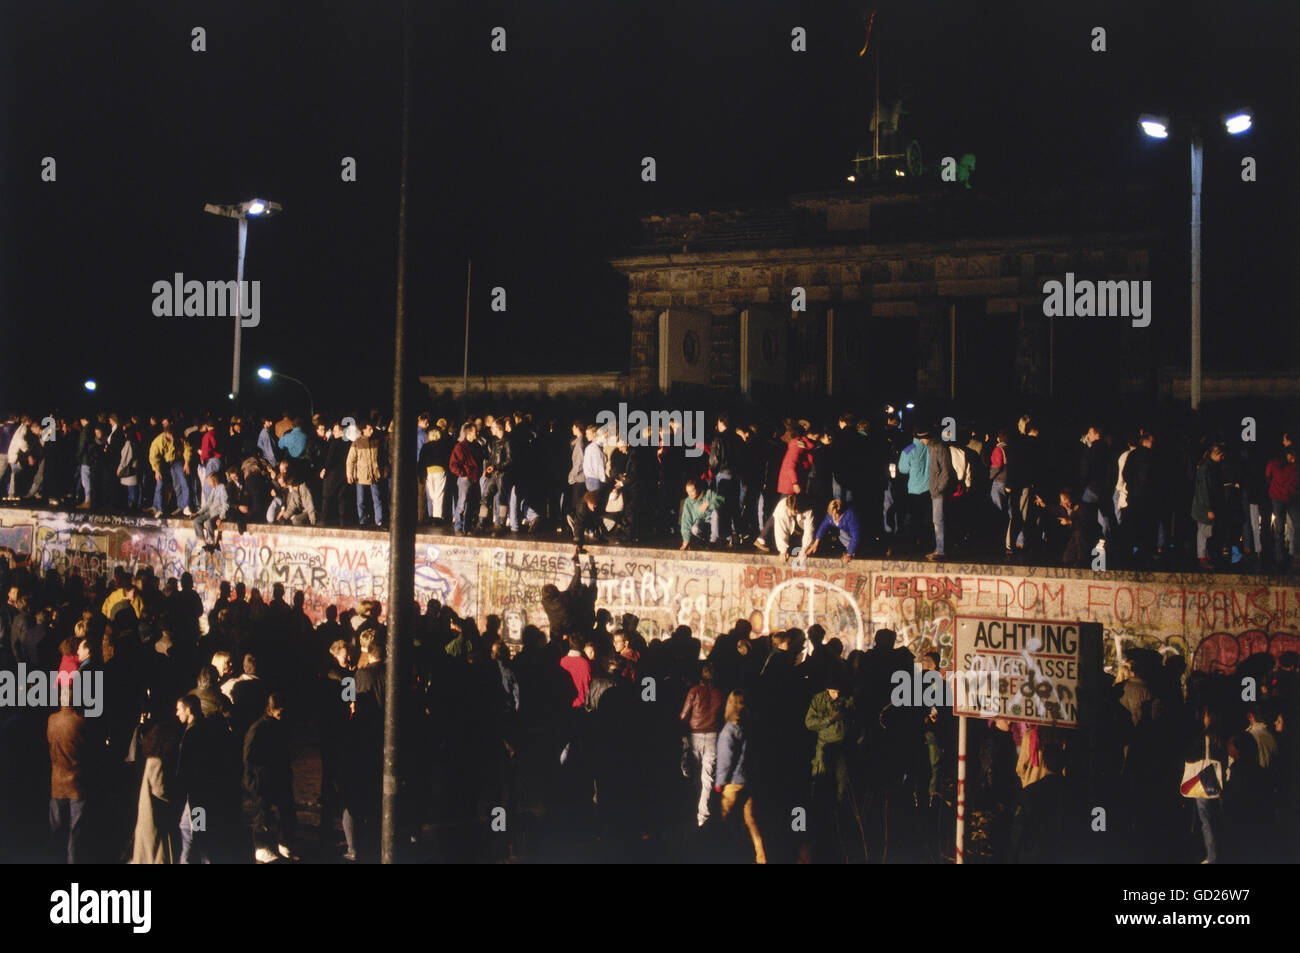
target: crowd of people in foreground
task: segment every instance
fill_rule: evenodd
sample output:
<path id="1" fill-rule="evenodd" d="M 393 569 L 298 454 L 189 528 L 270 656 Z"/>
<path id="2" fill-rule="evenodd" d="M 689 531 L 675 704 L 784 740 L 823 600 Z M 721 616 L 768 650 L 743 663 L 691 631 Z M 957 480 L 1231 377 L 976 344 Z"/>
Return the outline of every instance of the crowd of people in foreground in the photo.
<path id="1" fill-rule="evenodd" d="M 478 623 L 431 599 L 402 658 L 399 844 L 408 856 L 449 859 L 728 859 L 757 862 L 942 862 L 953 857 L 955 733 L 952 709 L 900 703 L 895 674 L 938 667 L 937 654 L 914 658 L 889 629 L 877 632 L 871 650 L 850 652 L 816 625 L 758 635 L 743 620 L 705 645 L 687 627 L 647 641 L 632 614 L 612 620 L 575 555 L 572 579 L 541 594 L 550 636 L 529 625 L 517 647 L 503 639 L 497 615 Z M 54 855 L 72 862 L 177 863 L 373 859 L 377 856 L 388 634 L 379 604 L 367 601 L 312 626 L 302 594 L 223 586 L 206 607 L 188 575 L 160 581 L 149 569 L 91 576 L 0 561 L 0 680 L 24 668 L 103 681 L 93 712 L 65 690 L 57 701 L 0 708 L 0 848 L 7 861 Z M 1296 738 L 1300 655 L 1250 656 L 1231 674 L 1185 673 L 1180 656 L 1130 649 L 1094 701 L 1088 728 L 1073 729 L 970 718 L 967 859 L 1012 862 L 1127 860 L 1186 862 L 1295 860 L 1300 842 L 1300 750 Z M 1181 796 L 1185 767 L 1207 758 L 1222 766 L 1197 797 Z M 298 827 L 300 807 L 320 806 L 320 829 L 315 837 Z M 319 752 L 320 775 L 301 773 Z"/>
<path id="2" fill-rule="evenodd" d="M 681 548 L 753 546 L 791 556 L 909 556 L 1008 559 L 1080 567 L 1284 571 L 1297 569 L 1297 453 L 1290 431 L 1255 438 L 1254 426 L 1227 435 L 1139 425 L 1112 431 L 1093 421 L 1052 429 L 1028 414 L 1002 428 L 942 419 L 904 424 L 904 413 L 891 408 L 881 418 L 841 414 L 826 425 L 787 417 L 766 425 L 717 413 L 688 448 L 680 415 L 622 435 L 584 419 L 567 424 L 521 412 L 474 415 L 459 423 L 420 414 L 411 453 L 401 455 L 419 483 L 419 518 L 458 534 L 557 533 L 572 539 L 580 552 L 588 539 L 654 544 L 670 540 Z M 189 516 L 210 551 L 217 549 L 222 525 L 276 524 L 342 526 L 384 526 L 390 461 L 386 422 L 378 411 L 361 420 L 269 415 L 261 419 L 103 416 L 74 419 L 14 417 L 0 424 L 0 485 L 11 499 L 75 505 L 78 509 Z"/>

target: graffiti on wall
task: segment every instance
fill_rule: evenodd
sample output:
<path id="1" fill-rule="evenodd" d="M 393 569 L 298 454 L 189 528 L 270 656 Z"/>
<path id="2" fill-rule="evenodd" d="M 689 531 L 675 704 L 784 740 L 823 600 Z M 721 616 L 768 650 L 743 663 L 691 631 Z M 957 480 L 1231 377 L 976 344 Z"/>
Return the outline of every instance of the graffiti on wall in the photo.
<path id="1" fill-rule="evenodd" d="M 0 525 L 0 555 L 9 558 L 10 562 L 14 562 L 14 556 L 30 555 L 33 526 L 26 524 L 19 524 L 15 525 Z"/>
<path id="2" fill-rule="evenodd" d="M 589 582 L 594 568 L 598 606 L 608 609 L 617 624 L 624 612 L 636 615 L 646 638 L 666 637 L 683 624 L 706 644 L 744 618 L 756 633 L 819 624 L 848 650 L 869 647 L 875 630 L 889 627 L 915 655 L 938 651 L 943 669 L 951 669 L 956 617 L 972 615 L 1101 623 L 1105 632 L 1108 664 L 1135 646 L 1180 655 L 1197 671 L 1230 671 L 1252 653 L 1300 650 L 1300 587 L 1279 585 L 1267 578 L 1162 575 L 1138 578 L 1053 569 L 981 566 L 937 567 L 905 563 L 826 562 L 801 569 L 762 555 L 704 554 L 615 549 L 582 560 L 582 582 Z M 228 528 L 217 553 L 204 553 L 189 524 L 123 517 L 0 511 L 0 552 L 26 555 L 39 568 L 102 574 L 119 565 L 132 572 L 147 565 L 163 579 L 190 572 L 207 606 L 224 580 L 269 592 L 275 582 L 305 593 L 308 615 L 319 622 L 330 604 L 344 611 L 366 598 L 388 603 L 388 539 L 373 534 L 290 527 L 252 527 L 243 535 Z M 573 572 L 570 547 L 531 540 L 479 542 L 420 536 L 415 552 L 416 600 L 436 599 L 464 615 L 500 614 L 506 634 L 516 640 L 526 624 L 548 628 L 540 597 L 545 585 L 568 586 Z"/>
<path id="3" fill-rule="evenodd" d="M 590 556 L 579 563 L 581 583 L 590 586 L 594 574 L 598 606 L 609 610 L 616 625 L 627 612 L 639 617 L 638 630 L 648 639 L 669 636 L 677 626 L 688 625 L 693 633 L 709 639 L 731 624 L 724 614 L 734 572 L 729 566 L 708 562 L 646 558 L 654 554 L 633 555 L 626 552 L 616 555 Z M 575 568 L 568 549 L 559 547 L 511 548 L 499 547 L 489 551 L 480 565 L 482 611 L 501 614 L 505 631 L 513 637 L 524 625 L 533 624 L 546 631 L 547 619 L 542 607 L 542 589 L 551 584 L 562 590 L 570 586 Z"/>
<path id="4" fill-rule="evenodd" d="M 1203 576 L 1164 576 L 1150 582 L 1112 580 L 1093 574 L 1016 576 L 983 574 L 908 575 L 880 572 L 872 577 L 871 625 L 896 629 L 900 643 L 915 651 L 939 651 L 946 669 L 951 653 L 953 619 L 958 615 L 999 615 L 1030 620 L 1064 619 L 1102 623 L 1105 635 L 1107 665 L 1111 665 L 1129 648 L 1146 648 L 1182 656 L 1190 668 L 1206 671 L 1229 671 L 1250 653 L 1264 650 L 1276 655 L 1295 645 L 1300 619 L 1300 587 L 1263 585 L 1245 578 L 1238 584 Z"/>

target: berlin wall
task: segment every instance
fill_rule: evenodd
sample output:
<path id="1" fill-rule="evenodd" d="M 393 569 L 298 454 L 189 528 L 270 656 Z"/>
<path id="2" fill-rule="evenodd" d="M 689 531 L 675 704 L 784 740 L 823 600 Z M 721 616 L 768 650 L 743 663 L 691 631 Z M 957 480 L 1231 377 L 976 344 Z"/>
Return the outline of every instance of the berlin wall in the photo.
<path id="1" fill-rule="evenodd" d="M 1108 663 L 1124 648 L 1138 646 L 1181 654 L 1192 669 L 1227 672 L 1252 653 L 1300 650 L 1300 586 L 1293 578 L 1217 574 L 1098 573 L 1052 568 L 856 560 L 845 566 L 837 560 L 812 558 L 805 571 L 765 554 L 592 547 L 600 606 L 617 617 L 633 612 L 645 637 L 667 636 L 677 625 L 686 625 L 707 644 L 742 617 L 759 633 L 817 622 L 849 649 L 869 646 L 875 629 L 891 627 L 915 654 L 936 650 L 949 668 L 957 615 L 1102 623 Z M 219 552 L 205 553 L 187 521 L 10 510 L 0 512 L 0 554 L 29 560 L 38 567 L 103 573 L 113 566 L 150 567 L 163 579 L 188 571 L 209 607 L 222 580 L 268 591 L 275 582 L 306 593 L 306 612 L 318 622 L 331 603 L 343 610 L 369 597 L 387 604 L 388 545 L 386 534 L 313 528 L 253 526 L 244 535 L 227 528 Z M 436 598 L 465 615 L 500 614 L 506 634 L 515 640 L 526 623 L 547 629 L 539 597 L 545 584 L 567 585 L 572 575 L 572 545 L 537 537 L 495 540 L 422 535 L 417 538 L 415 581 L 417 600 Z M 582 577 L 589 581 L 591 563 L 583 556 Z"/>

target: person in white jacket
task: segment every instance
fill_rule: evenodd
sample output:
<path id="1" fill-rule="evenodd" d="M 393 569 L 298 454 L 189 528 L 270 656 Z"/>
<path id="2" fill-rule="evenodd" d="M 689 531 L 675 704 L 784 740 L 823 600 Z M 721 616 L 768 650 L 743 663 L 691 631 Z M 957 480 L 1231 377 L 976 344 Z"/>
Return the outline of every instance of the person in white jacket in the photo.
<path id="1" fill-rule="evenodd" d="M 34 468 L 33 460 L 35 456 L 29 418 L 24 417 L 19 423 L 12 436 L 7 455 L 10 475 L 10 480 L 7 495 L 13 497 L 22 496 L 28 487 L 25 475 L 28 470 Z"/>
<path id="2" fill-rule="evenodd" d="M 585 428 L 588 442 L 583 454 L 583 475 L 587 491 L 602 491 L 607 478 L 605 447 L 605 437 L 603 432 L 592 424 Z"/>
<path id="3" fill-rule="evenodd" d="M 116 473 L 120 484 L 125 488 L 128 511 L 135 512 L 139 509 L 141 501 L 141 490 L 137 462 L 139 449 L 132 435 L 128 433 L 124 435 L 120 457 L 117 462 Z"/>
<path id="4" fill-rule="evenodd" d="M 789 561 L 791 555 L 790 548 L 791 537 L 799 530 L 802 534 L 800 552 L 806 552 L 813 542 L 815 532 L 811 507 L 803 494 L 792 493 L 783 497 L 773 511 L 774 527 L 777 548 L 783 561 Z"/>

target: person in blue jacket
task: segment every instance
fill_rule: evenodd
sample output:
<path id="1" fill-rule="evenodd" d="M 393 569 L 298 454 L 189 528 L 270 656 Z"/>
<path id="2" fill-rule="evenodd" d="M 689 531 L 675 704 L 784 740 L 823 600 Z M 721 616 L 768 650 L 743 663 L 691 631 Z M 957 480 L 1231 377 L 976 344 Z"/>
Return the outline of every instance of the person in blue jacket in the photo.
<path id="1" fill-rule="evenodd" d="M 930 467 L 931 457 L 928 446 L 922 440 L 931 432 L 926 428 L 920 428 L 914 435 L 914 440 L 901 452 L 897 467 L 899 475 L 907 477 L 908 507 L 912 517 L 912 538 L 907 542 L 916 547 L 923 545 L 927 527 L 932 525 L 932 502 L 930 494 Z"/>
<path id="2" fill-rule="evenodd" d="M 756 820 L 752 798 L 748 789 L 748 779 L 746 775 L 746 760 L 748 745 L 746 731 L 745 694 L 734 690 L 728 697 L 725 708 L 724 725 L 718 737 L 714 788 L 721 796 L 721 817 L 725 821 L 739 806 L 754 847 L 756 864 L 766 864 L 764 844 Z"/>
<path id="3" fill-rule="evenodd" d="M 860 532 L 857 518 L 853 508 L 846 508 L 840 499 L 832 499 L 827 506 L 827 512 L 816 533 L 815 538 L 808 550 L 808 555 L 816 554 L 820 549 L 824 538 L 831 534 L 828 546 L 838 546 L 843 549 L 841 561 L 847 564 L 855 555 L 860 539 Z"/>

